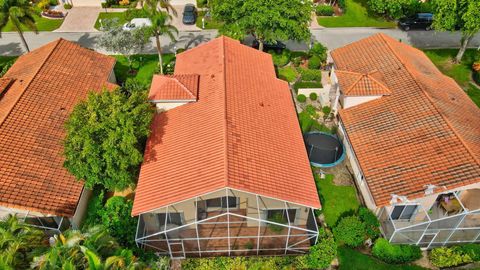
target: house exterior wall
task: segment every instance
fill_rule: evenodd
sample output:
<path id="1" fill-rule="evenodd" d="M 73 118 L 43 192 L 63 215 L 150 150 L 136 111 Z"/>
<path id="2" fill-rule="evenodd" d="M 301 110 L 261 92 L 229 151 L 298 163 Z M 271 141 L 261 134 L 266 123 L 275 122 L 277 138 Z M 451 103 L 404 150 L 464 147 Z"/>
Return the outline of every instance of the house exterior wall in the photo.
<path id="1" fill-rule="evenodd" d="M 91 190 L 84 188 L 79 199 L 74 215 L 70 220 L 71 225 L 73 229 L 79 229 L 87 211 L 88 203 L 91 197 Z"/>
<path id="2" fill-rule="evenodd" d="M 188 103 L 189 102 L 154 102 L 156 106 L 158 112 L 159 111 L 167 111 L 174 108 Z"/>
<path id="3" fill-rule="evenodd" d="M 340 103 L 342 104 L 342 108 L 346 109 L 363 103 L 383 97 L 381 95 L 365 96 L 346 96 L 342 94 L 340 97 Z"/>

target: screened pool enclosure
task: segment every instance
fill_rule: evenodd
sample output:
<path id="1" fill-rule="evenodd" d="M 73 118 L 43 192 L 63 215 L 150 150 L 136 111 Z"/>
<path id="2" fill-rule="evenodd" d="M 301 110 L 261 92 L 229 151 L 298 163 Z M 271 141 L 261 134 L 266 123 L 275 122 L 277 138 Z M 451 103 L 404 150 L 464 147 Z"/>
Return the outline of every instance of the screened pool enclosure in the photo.
<path id="1" fill-rule="evenodd" d="M 379 214 L 379 219 L 381 223 L 381 227 L 385 237 L 393 243 L 414 244 L 427 249 L 452 244 L 474 242 L 480 242 L 480 189 L 472 189 L 468 190 L 447 193 L 439 195 L 431 207 L 426 208 L 421 204 L 411 203 L 382 208 Z"/>
<path id="2" fill-rule="evenodd" d="M 151 212 L 140 214 L 138 224 L 136 239 L 137 245 L 145 249 L 150 249 L 161 255 L 168 255 L 174 258 L 216 256 L 222 255 L 228 256 L 300 254 L 307 252 L 310 246 L 316 242 L 318 235 L 318 229 L 313 209 L 308 207 L 280 200 L 228 188 L 220 190 L 160 208 Z"/>

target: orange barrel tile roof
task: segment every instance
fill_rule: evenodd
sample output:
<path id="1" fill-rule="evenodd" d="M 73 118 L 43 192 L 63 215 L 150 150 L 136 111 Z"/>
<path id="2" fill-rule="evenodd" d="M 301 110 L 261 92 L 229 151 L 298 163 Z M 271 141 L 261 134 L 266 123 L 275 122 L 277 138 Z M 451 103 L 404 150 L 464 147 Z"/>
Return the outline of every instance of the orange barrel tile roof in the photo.
<path id="1" fill-rule="evenodd" d="M 372 195 L 378 206 L 389 204 L 393 194 L 414 198 L 424 196 L 427 184 L 438 186 L 437 190 L 450 189 L 474 183 L 480 182 L 480 110 L 457 84 L 454 80 L 442 74 L 422 51 L 402 43 L 384 34 L 378 34 L 332 51 L 332 55 L 337 70 L 366 74 L 373 71 L 380 72 L 386 87 L 391 90 L 391 94 L 341 111 L 339 113 Z"/>
<path id="2" fill-rule="evenodd" d="M 108 81 L 116 59 L 83 48 L 72 42 L 59 39 L 20 57 L 4 76 L 14 80 L 0 99 L 0 206 L 29 210 L 46 214 L 65 216 L 73 216 L 84 185 L 77 181 L 63 166 L 63 141 L 65 134 L 64 123 L 76 103 L 85 98 L 89 90 L 100 90 L 103 86 L 113 87 Z"/>
<path id="3" fill-rule="evenodd" d="M 270 55 L 248 47 L 230 38 L 221 37 L 178 55 L 175 70 L 175 77 L 183 75 L 199 74 L 198 100 L 155 115 L 152 125 L 152 132 L 147 142 L 144 160 L 140 173 L 132 214 L 136 215 L 222 188 L 227 187 L 271 197 L 319 209 L 320 204 L 297 118 L 291 94 L 287 83 L 276 78 L 273 62 Z"/>

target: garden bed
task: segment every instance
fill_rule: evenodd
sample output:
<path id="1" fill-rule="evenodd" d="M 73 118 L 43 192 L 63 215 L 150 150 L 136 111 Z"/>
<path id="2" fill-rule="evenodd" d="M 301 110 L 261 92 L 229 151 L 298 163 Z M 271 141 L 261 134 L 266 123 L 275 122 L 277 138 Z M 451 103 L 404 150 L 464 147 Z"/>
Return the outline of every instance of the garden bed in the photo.
<path id="1" fill-rule="evenodd" d="M 41 12 L 41 16 L 45 18 L 59 20 L 64 19 L 67 14 L 62 13 L 64 12 L 53 10 L 45 10 Z"/>

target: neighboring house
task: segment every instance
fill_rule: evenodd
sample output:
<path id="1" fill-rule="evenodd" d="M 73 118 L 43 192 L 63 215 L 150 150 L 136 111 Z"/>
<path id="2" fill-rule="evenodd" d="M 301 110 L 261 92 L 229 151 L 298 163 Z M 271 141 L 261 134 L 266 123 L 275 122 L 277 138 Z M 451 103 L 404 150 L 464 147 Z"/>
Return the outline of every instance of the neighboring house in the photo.
<path id="1" fill-rule="evenodd" d="M 87 93 L 92 90 L 100 90 L 104 87 L 113 88 L 115 80 L 113 69 L 116 59 L 82 48 L 75 43 L 59 39 L 20 57 L 0 81 L 0 219 L 11 213 L 17 214 L 19 218 L 32 225 L 46 230 L 58 231 L 65 228 L 78 226 L 85 211 L 89 193 L 83 187 L 83 183 L 78 181 L 63 166 L 63 142 L 65 135 L 64 123 L 76 103 L 87 97 Z"/>
<path id="2" fill-rule="evenodd" d="M 147 142 L 143 164 L 141 168 L 132 214 L 139 217 L 136 241 L 139 246 L 176 258 L 183 257 L 230 255 L 300 254 L 306 252 L 319 234 L 313 211 L 321 207 L 309 163 L 290 90 L 287 83 L 277 78 L 271 56 L 226 37 L 221 37 L 177 55 L 174 76 L 155 76 L 150 90 L 150 100 L 159 108 L 151 126 L 152 132 Z"/>
<path id="3" fill-rule="evenodd" d="M 384 34 L 378 34 L 332 51 L 331 55 L 334 62 L 332 80 L 338 89 L 336 97 L 340 127 L 339 131 L 347 150 L 357 184 L 367 206 L 376 212 L 380 219 L 385 237 L 394 243 L 416 244 L 425 249 L 452 243 L 480 242 L 480 111 L 454 80 L 442 74 L 423 52 L 400 42 Z"/>

